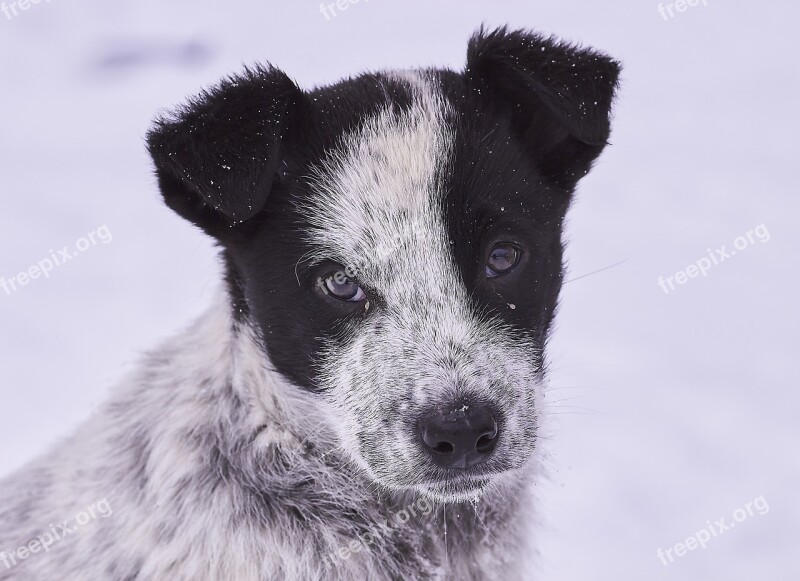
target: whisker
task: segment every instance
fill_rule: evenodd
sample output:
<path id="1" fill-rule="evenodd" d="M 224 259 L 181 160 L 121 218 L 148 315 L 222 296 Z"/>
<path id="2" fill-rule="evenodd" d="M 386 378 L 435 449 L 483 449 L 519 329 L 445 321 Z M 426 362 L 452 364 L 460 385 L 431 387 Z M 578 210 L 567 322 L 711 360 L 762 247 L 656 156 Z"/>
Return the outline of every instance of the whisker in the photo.
<path id="1" fill-rule="evenodd" d="M 549 387 L 545 389 L 545 393 L 549 393 L 553 391 L 563 390 L 568 389 L 576 389 L 599 390 L 604 388 L 595 386 L 560 386 L 558 387 Z"/>
<path id="2" fill-rule="evenodd" d="M 569 283 L 605 271 L 618 266 L 628 261 L 628 258 L 608 266 L 602 268 L 574 278 L 568 280 L 563 283 L 565 285 Z"/>
<path id="3" fill-rule="evenodd" d="M 299 266 L 301 262 L 314 252 L 314 250 L 309 250 L 309 251 L 303 254 L 296 262 L 294 270 L 295 274 L 298 284 L 298 286 L 301 286 L 301 282 L 299 278 L 298 269 Z"/>
<path id="4" fill-rule="evenodd" d="M 555 460 L 551 458 L 546 457 L 543 453 L 538 459 L 544 466 L 558 473 L 559 467 Z"/>
<path id="5" fill-rule="evenodd" d="M 449 562 L 448 543 L 447 532 L 448 534 L 447 525 L 447 518 L 446 511 L 447 505 L 446 501 L 443 505 L 444 536 L 445 554 L 445 571 L 449 572 Z M 447 478 L 445 478 L 445 489 L 448 490 L 448 485 Z"/>
<path id="6" fill-rule="evenodd" d="M 477 502 L 471 503 L 475 512 L 475 516 L 488 535 L 496 545 L 498 542 L 494 536 L 489 528 L 484 522 L 479 515 Z"/>
<path id="7" fill-rule="evenodd" d="M 550 372 L 554 372 L 563 370 L 576 368 L 581 367 L 591 367 L 589 366 L 598 367 L 604 364 L 603 363 L 597 362 L 576 362 L 578 363 L 573 363 L 555 366 L 549 366 L 548 369 Z"/>
<path id="8" fill-rule="evenodd" d="M 588 397 L 585 395 L 578 395 L 576 396 L 568 397 L 556 400 L 547 401 L 548 405 L 552 405 L 564 402 L 585 398 Z"/>

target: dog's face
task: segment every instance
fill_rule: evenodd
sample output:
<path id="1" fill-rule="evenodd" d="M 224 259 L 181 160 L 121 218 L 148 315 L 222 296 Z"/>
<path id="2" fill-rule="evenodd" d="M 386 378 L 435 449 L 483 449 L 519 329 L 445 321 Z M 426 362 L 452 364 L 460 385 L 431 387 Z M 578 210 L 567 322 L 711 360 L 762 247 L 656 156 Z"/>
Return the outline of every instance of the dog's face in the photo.
<path id="1" fill-rule="evenodd" d="M 444 500 L 471 499 L 502 475 L 522 468 L 534 453 L 544 367 L 544 347 L 562 281 L 562 224 L 572 191 L 606 143 L 618 65 L 606 57 L 523 33 L 500 30 L 472 38 L 465 74 L 435 70 L 367 75 L 306 94 L 275 69 L 253 71 L 206 94 L 172 120 L 161 122 L 148 138 L 166 203 L 217 238 L 224 248 L 235 311 L 257 328 L 269 363 L 299 388 L 312 391 L 333 414 L 343 449 L 376 482 L 393 489 L 415 489 Z"/>

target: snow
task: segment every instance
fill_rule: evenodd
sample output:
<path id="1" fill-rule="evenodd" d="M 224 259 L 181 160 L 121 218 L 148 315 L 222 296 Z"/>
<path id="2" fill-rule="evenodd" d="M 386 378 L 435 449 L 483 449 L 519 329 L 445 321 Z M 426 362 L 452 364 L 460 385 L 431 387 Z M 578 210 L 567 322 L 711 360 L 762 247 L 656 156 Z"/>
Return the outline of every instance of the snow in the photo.
<path id="1" fill-rule="evenodd" d="M 795 376 L 800 322 L 796 300 L 800 203 L 794 175 L 797 162 L 798 42 L 795 26 L 800 10 L 796 2 L 702 3 L 665 21 L 656 2 L 579 2 L 575 0 L 493 3 L 472 0 L 351 2 L 334 16 L 321 14 L 319 3 L 89 1 L 36 3 L 9 20 L 0 12 L 0 71 L 3 99 L 0 109 L 0 276 L 8 279 L 105 224 L 113 237 L 7 296 L 0 288 L 0 390 L 0 476 L 9 473 L 70 433 L 97 405 L 141 352 L 185 325 L 209 303 L 220 273 L 211 242 L 161 205 L 142 139 L 155 113 L 244 65 L 269 59 L 307 88 L 365 70 L 422 65 L 463 66 L 467 36 L 481 23 L 533 27 L 607 50 L 626 64 L 612 142 L 596 169 L 583 181 L 568 223 L 570 273 L 551 346 L 553 439 L 547 439 L 549 478 L 538 485 L 544 527 L 540 531 L 540 580 L 800 579 L 796 548 L 800 524 L 799 397 Z M 666 566 L 656 556 L 722 517 L 733 523 L 733 513 L 762 496 L 769 507 Z M 657 279 L 670 277 L 763 224 L 771 235 L 665 294 Z"/>

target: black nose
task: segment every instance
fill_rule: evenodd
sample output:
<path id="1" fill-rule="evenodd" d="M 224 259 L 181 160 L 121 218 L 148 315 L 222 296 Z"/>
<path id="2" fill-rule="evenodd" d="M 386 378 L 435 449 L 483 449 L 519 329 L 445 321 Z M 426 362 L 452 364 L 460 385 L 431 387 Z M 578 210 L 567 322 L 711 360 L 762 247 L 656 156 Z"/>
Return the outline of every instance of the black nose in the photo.
<path id="1" fill-rule="evenodd" d="M 479 464 L 487 459 L 496 445 L 499 434 L 498 425 L 493 413 L 486 406 L 463 404 L 446 409 L 438 409 L 422 417 L 419 422 L 419 429 L 423 447 L 437 465 L 446 468 L 466 468 Z"/>

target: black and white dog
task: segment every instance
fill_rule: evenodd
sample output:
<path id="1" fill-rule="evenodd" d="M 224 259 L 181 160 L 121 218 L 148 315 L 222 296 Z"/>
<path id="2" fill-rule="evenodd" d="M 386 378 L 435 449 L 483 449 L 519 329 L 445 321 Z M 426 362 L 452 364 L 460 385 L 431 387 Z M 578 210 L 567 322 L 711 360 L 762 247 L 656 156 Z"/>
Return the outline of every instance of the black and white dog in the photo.
<path id="1" fill-rule="evenodd" d="M 603 54 L 523 31 L 478 31 L 469 44 L 465 71 L 415 70 L 368 74 L 306 92 L 275 67 L 256 68 L 221 82 L 154 126 L 147 140 L 166 205 L 219 241 L 227 282 L 218 304 L 184 333 L 153 352 L 94 418 L 50 453 L 0 484 L 0 580 L 254 580 L 523 579 L 529 574 L 530 490 L 536 470 L 543 412 L 544 350 L 562 281 L 562 226 L 573 190 L 606 145 L 620 65 Z"/>

